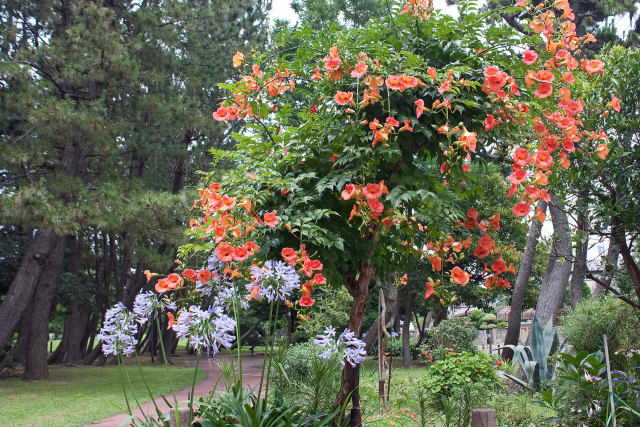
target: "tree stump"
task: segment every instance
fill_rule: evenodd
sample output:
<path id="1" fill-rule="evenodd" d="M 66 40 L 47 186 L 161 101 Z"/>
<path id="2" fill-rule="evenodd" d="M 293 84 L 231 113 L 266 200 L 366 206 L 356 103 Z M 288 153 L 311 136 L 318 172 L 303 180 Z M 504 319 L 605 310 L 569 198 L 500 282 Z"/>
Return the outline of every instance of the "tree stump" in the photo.
<path id="1" fill-rule="evenodd" d="M 170 412 L 170 427 L 187 427 L 191 424 L 190 421 L 190 411 L 188 407 L 179 407 L 177 410 L 177 419 L 176 416 L 176 411 L 173 407 Z"/>
<path id="2" fill-rule="evenodd" d="M 496 427 L 496 413 L 494 409 L 472 409 L 472 427 Z"/>

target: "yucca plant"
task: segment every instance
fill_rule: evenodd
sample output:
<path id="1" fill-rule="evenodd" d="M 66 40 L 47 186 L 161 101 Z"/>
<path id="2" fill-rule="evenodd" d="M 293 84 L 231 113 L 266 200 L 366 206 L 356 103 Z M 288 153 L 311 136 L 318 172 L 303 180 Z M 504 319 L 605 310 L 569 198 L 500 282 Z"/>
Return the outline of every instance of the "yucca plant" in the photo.
<path id="1" fill-rule="evenodd" d="M 531 331 L 530 340 L 530 345 L 526 346 L 519 344 L 515 346 L 511 345 L 506 346 L 514 351 L 513 365 L 517 362 L 524 373 L 526 377 L 526 381 L 516 376 L 499 371 L 500 375 L 509 379 L 532 391 L 538 391 L 544 383 L 552 380 L 554 376 L 554 363 L 549 360 L 549 356 L 556 352 L 561 347 L 559 344 L 559 336 L 553 328 L 551 318 L 543 330 L 537 317 L 534 315 Z"/>

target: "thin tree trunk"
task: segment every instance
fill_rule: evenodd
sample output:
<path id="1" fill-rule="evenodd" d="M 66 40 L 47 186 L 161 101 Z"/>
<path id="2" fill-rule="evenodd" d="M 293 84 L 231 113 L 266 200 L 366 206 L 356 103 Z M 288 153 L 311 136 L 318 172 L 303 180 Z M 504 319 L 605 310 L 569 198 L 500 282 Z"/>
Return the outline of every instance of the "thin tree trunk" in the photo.
<path id="1" fill-rule="evenodd" d="M 618 263 L 619 253 L 618 247 L 611 237 L 609 241 L 609 245 L 605 264 L 603 268 L 603 276 L 602 281 L 608 286 L 610 286 Z M 607 289 L 603 285 L 597 284 L 592 294 L 592 298 L 596 298 L 603 294 Z M 607 271 L 610 267 L 611 271 Z"/>
<path id="2" fill-rule="evenodd" d="M 580 206 L 577 219 L 577 231 L 576 229 L 577 239 L 576 248 L 571 277 L 570 291 L 571 295 L 571 305 L 573 309 L 583 300 L 583 286 L 585 277 L 587 273 L 587 258 L 589 234 L 588 204 L 584 203 L 584 206 Z"/>
<path id="3" fill-rule="evenodd" d="M 540 294 L 536 307 L 536 315 L 543 329 L 549 320 L 554 321 L 557 314 L 561 306 L 571 271 L 571 264 L 570 260 L 572 256 L 571 240 L 568 230 L 569 225 L 566 212 L 558 199 L 555 195 L 551 195 L 550 211 L 554 230 L 554 240 L 545 275 L 542 282 Z"/>
<path id="4" fill-rule="evenodd" d="M 637 295 L 640 300 L 640 268 L 636 262 L 631 252 L 631 249 L 627 242 L 626 231 L 622 221 L 614 215 L 612 223 L 612 236 L 618 247 L 621 256 Z"/>
<path id="5" fill-rule="evenodd" d="M 39 230 L 27 252 L 23 258 L 5 298 L 0 306 L 0 348 L 4 348 L 11 338 L 24 311 L 32 300 L 36 288 L 41 274 L 60 238 L 51 230 Z"/>
<path id="6" fill-rule="evenodd" d="M 349 329 L 354 333 L 356 337 L 360 336 L 370 282 L 375 273 L 375 267 L 368 261 L 363 261 L 360 266 L 360 273 L 357 279 L 350 277 L 345 281 L 345 285 L 353 298 L 349 320 Z M 351 399 L 353 405 L 350 416 L 350 426 L 359 426 L 362 424 L 361 413 L 359 405 L 358 375 L 359 373 L 358 366 L 352 367 L 349 363 L 345 363 L 342 374 L 341 385 L 334 402 L 334 407 L 341 409 L 346 406 L 348 399 Z M 370 238 L 372 241 L 377 233 L 377 229 Z"/>
<path id="7" fill-rule="evenodd" d="M 509 314 L 508 325 L 504 343 L 506 345 L 517 345 L 519 340 L 521 321 L 521 317 L 525 295 L 526 288 L 531 274 L 542 225 L 538 220 L 534 218 L 531 223 L 526 242 L 524 251 L 514 285 L 511 301 L 511 309 Z M 505 347 L 502 352 L 502 358 L 509 361 L 513 356 L 513 352 L 510 348 Z M 546 213 L 547 204 L 544 200 L 540 200 L 536 207 Z"/>
<path id="8" fill-rule="evenodd" d="M 412 364 L 412 356 L 410 346 L 410 330 L 411 316 L 413 311 L 415 298 L 412 288 L 412 282 L 410 281 L 406 284 L 407 297 L 403 322 L 402 327 L 402 346 L 403 366 L 408 369 Z"/>
<path id="9" fill-rule="evenodd" d="M 25 366 L 22 378 L 26 380 L 40 380 L 48 377 L 48 353 L 47 349 L 49 320 L 54 294 L 62 267 L 66 238 L 60 237 L 40 276 L 39 281 L 30 309 L 30 328 L 28 342 L 25 354 Z"/>
<path id="10" fill-rule="evenodd" d="M 384 286 L 385 303 L 386 309 L 385 322 L 384 326 L 388 329 L 394 325 L 398 309 L 398 289 L 392 282 L 387 281 Z M 369 350 L 377 341 L 378 334 L 379 316 L 368 329 L 363 339 L 366 350 Z"/>

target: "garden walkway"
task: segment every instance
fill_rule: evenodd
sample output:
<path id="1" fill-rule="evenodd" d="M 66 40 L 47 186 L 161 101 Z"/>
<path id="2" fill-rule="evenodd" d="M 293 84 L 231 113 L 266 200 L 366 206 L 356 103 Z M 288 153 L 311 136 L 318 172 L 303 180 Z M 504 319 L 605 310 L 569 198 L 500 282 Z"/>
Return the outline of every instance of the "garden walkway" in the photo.
<path id="1" fill-rule="evenodd" d="M 218 389 L 223 389 L 222 380 L 218 381 L 222 374 L 216 361 L 226 356 L 222 356 L 212 360 L 205 359 L 200 361 L 199 368 L 206 372 L 206 377 L 201 381 L 195 385 L 194 393 L 195 399 L 208 394 L 218 382 Z M 244 388 L 255 387 L 259 385 L 263 356 L 257 353 L 253 356 L 249 355 L 243 355 L 243 384 Z M 106 419 L 86 426 L 84 427 L 117 427 L 125 425 L 130 418 L 128 414 L 124 413 L 114 415 Z M 182 390 L 176 392 L 177 401 L 187 401 L 191 388 L 192 387 Z M 145 413 L 151 415 L 155 415 L 155 409 L 151 400 L 141 405 Z M 155 398 L 156 403 L 163 413 L 169 412 L 169 408 L 162 398 Z M 190 358 L 181 362 L 186 366 L 195 366 L 196 358 Z M 134 416 L 140 417 L 142 414 L 139 407 L 132 411 Z M 173 394 L 170 393 L 165 396 L 169 402 L 173 402 Z"/>

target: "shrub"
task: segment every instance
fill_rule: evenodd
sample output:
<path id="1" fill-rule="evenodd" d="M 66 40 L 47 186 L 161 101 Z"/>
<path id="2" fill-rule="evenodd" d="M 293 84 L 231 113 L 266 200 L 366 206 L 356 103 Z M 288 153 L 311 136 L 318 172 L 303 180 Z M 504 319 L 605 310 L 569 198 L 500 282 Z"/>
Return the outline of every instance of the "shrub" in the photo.
<path id="1" fill-rule="evenodd" d="M 390 353 L 394 357 L 402 357 L 402 340 L 401 336 L 388 339 L 386 349 L 386 353 Z M 412 355 L 416 354 L 418 352 L 417 341 L 416 337 L 415 338 L 410 339 L 410 351 Z M 371 346 L 368 352 L 368 354 L 373 356 L 377 356 L 378 352 L 377 344 Z"/>
<path id="2" fill-rule="evenodd" d="M 632 307 L 622 301 L 612 298 L 597 298 L 583 301 L 577 308 L 562 317 L 562 332 L 577 352 L 585 351 L 591 353 L 603 349 L 603 334 L 607 334 L 611 355 L 622 346 L 636 347 L 640 346 L 640 337 L 637 333 L 640 329 L 640 322 Z"/>
<path id="3" fill-rule="evenodd" d="M 427 370 L 425 377 L 421 379 L 421 387 L 430 394 L 429 405 L 435 409 L 444 413 L 446 425 L 450 425 L 456 417 L 458 425 L 468 425 L 471 408 L 485 399 L 488 393 L 492 391 L 497 380 L 496 370 L 491 358 L 483 352 L 474 354 L 467 352 L 450 354 L 443 360 L 434 362 Z"/>
<path id="4" fill-rule="evenodd" d="M 444 359 L 446 355 L 454 351 L 459 352 L 475 352 L 474 340 L 477 336 L 478 332 L 474 325 L 468 322 L 463 318 L 444 319 L 439 325 L 430 329 L 427 333 L 427 337 L 426 344 L 422 346 L 418 349 L 423 356 L 427 359 L 438 360 Z"/>
<path id="5" fill-rule="evenodd" d="M 287 348 L 282 347 L 273 358 L 272 378 L 277 392 L 284 400 L 294 404 L 305 406 L 306 410 L 311 413 L 326 412 L 330 411 L 332 403 L 340 384 L 341 370 L 340 360 L 336 357 L 321 360 L 318 356 L 322 351 L 312 341 L 307 343 L 297 344 Z"/>
<path id="6" fill-rule="evenodd" d="M 541 391 L 542 401 L 548 407 L 554 409 L 564 425 L 609 425 L 609 387 L 603 353 L 599 351 L 594 353 L 579 352 L 575 355 L 568 353 L 559 353 L 560 364 L 557 369 L 557 382 L 552 389 Z M 625 372 L 617 371 L 612 371 L 612 388 L 617 402 L 616 407 L 616 417 L 618 425 L 625 426 L 637 426 L 640 410 L 640 385 L 636 379 L 628 377 Z"/>
<path id="7" fill-rule="evenodd" d="M 457 391 L 474 386 L 478 386 L 484 389 L 492 389 L 494 384 L 497 380 L 495 365 L 490 356 L 482 352 L 474 354 L 467 352 L 457 353 L 453 352 L 442 360 L 434 362 L 427 370 L 425 377 L 422 381 L 422 385 L 434 396 L 451 397 Z"/>
<path id="8" fill-rule="evenodd" d="M 481 319 L 485 317 L 485 313 L 484 312 L 480 310 L 477 310 L 473 312 L 468 316 L 471 321 L 477 322 L 481 320 Z"/>

